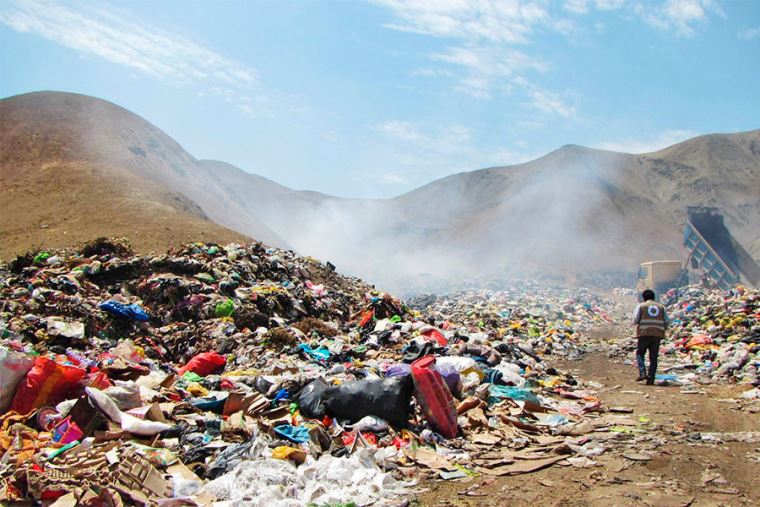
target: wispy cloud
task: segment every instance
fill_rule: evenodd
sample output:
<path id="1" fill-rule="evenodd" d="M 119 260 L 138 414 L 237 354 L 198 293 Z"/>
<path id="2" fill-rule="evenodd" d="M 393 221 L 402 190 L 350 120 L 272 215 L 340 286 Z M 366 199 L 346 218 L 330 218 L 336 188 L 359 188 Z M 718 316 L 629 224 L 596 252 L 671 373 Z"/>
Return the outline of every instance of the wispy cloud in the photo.
<path id="1" fill-rule="evenodd" d="M 456 124 L 441 126 L 426 132 L 421 126 L 413 122 L 398 120 L 389 120 L 372 126 L 372 129 L 384 135 L 388 138 L 406 143 L 411 147 L 437 153 L 460 153 L 469 149 L 472 139 L 472 129 Z"/>
<path id="2" fill-rule="evenodd" d="M 667 0 L 660 2 L 655 2 L 648 0 L 566 0 L 563 5 L 564 10 L 571 13 L 583 15 L 593 11 L 609 11 L 625 9 L 626 12 L 633 12 L 643 21 L 654 28 L 675 33 L 680 36 L 688 37 L 695 36 L 697 27 L 707 23 L 711 14 L 724 15 L 717 3 L 713 0 Z"/>
<path id="3" fill-rule="evenodd" d="M 699 135 L 699 132 L 688 130 L 667 130 L 654 137 L 642 139 L 628 139 L 603 142 L 593 145 L 594 148 L 627 153 L 648 153 L 656 151 Z"/>
<path id="4" fill-rule="evenodd" d="M 197 44 L 181 36 L 130 18 L 124 13 L 116 12 L 98 4 L 73 4 L 69 6 L 43 0 L 6 0 L 0 4 L 0 22 L 17 31 L 33 33 L 86 55 L 94 56 L 118 65 L 124 66 L 161 81 L 178 86 L 198 86 L 235 104 L 244 114 L 255 115 L 262 97 L 257 94 L 258 80 L 256 71 L 246 64 L 227 58 L 212 50 Z"/>
<path id="5" fill-rule="evenodd" d="M 530 46 L 533 36 L 540 31 L 549 31 L 569 35 L 576 31 L 573 21 L 550 14 L 547 2 L 528 0 L 454 0 L 436 1 L 414 0 L 370 0 L 375 4 L 388 8 L 394 16 L 394 21 L 385 25 L 389 29 L 420 34 L 453 41 L 446 49 L 426 55 L 434 66 L 416 70 L 413 75 L 452 78 L 456 80 L 455 89 L 472 97 L 488 100 L 496 95 L 510 93 L 524 81 L 514 80 L 526 74 L 546 72 L 549 66 L 539 58 L 523 49 Z M 546 106 L 546 101 L 540 98 L 554 96 L 553 92 L 539 89 L 535 84 L 524 92 L 528 95 L 537 95 L 527 101 L 543 112 L 556 113 L 557 107 L 538 107 L 539 103 Z"/>
<path id="6" fill-rule="evenodd" d="M 549 91 L 537 86 L 521 76 L 514 79 L 513 82 L 522 88 L 531 101 L 533 106 L 538 109 L 547 113 L 556 114 L 566 117 L 570 117 L 574 116 L 576 112 L 576 108 L 568 103 L 560 94 Z"/>
<path id="7" fill-rule="evenodd" d="M 566 0 L 563 5 L 564 9 L 577 14 L 584 14 L 588 13 L 590 9 L 594 9 L 604 11 L 615 10 L 621 8 L 626 4 L 626 0 Z"/>
<path id="8" fill-rule="evenodd" d="M 662 4 L 654 4 L 650 2 L 636 3 L 634 7 L 635 12 L 640 15 L 645 22 L 658 29 L 672 31 L 681 36 L 690 37 L 696 34 L 695 26 L 706 23 L 710 13 L 722 14 L 721 10 L 713 0 L 668 0 Z"/>
<path id="9" fill-rule="evenodd" d="M 373 126 L 374 130 L 384 134 L 389 137 L 398 140 L 410 142 L 414 142 L 421 141 L 425 139 L 423 135 L 416 124 L 407 121 L 395 120 L 390 120 Z"/>
<path id="10" fill-rule="evenodd" d="M 355 174 L 357 179 L 364 180 L 387 186 L 393 187 L 406 186 L 410 185 L 410 181 L 403 174 L 391 172 L 363 172 Z"/>
<path id="11" fill-rule="evenodd" d="M 395 14 L 396 22 L 385 24 L 388 28 L 445 38 L 513 43 L 525 43 L 537 25 L 545 24 L 550 21 L 550 16 L 542 2 L 519 0 L 455 0 L 447 1 L 407 0 L 371 0 L 376 4 L 389 8 Z"/>
<path id="12" fill-rule="evenodd" d="M 547 70 L 547 65 L 537 59 L 532 58 L 525 53 L 517 50 L 490 46 L 480 46 L 473 44 L 466 46 L 455 46 L 449 47 L 444 51 L 430 55 L 431 60 L 459 67 L 465 71 L 460 77 L 457 89 L 473 97 L 484 98 L 491 98 L 493 91 L 509 92 L 508 80 L 517 74 L 527 70 L 531 70 L 543 72 Z"/>
<path id="13" fill-rule="evenodd" d="M 758 27 L 750 28 L 739 32 L 738 36 L 743 40 L 747 40 L 748 41 L 753 39 L 760 38 L 760 26 Z"/>
<path id="14" fill-rule="evenodd" d="M 389 140 L 399 144 L 397 149 L 384 151 L 387 160 L 382 161 L 383 168 L 361 175 L 364 179 L 378 183 L 395 186 L 420 184 L 456 172 L 466 171 L 486 167 L 515 164 L 535 158 L 522 152 L 501 147 L 484 149 L 477 144 L 473 131 L 468 127 L 457 124 L 437 126 L 427 126 L 404 120 L 388 120 L 368 127 L 381 134 Z"/>

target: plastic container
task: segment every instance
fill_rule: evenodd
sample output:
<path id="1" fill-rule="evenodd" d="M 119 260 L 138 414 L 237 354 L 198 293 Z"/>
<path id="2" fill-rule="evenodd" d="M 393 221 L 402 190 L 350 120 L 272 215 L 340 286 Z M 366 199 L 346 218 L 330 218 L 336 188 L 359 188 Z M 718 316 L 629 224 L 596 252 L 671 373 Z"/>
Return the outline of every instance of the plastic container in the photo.
<path id="1" fill-rule="evenodd" d="M 79 441 L 84 435 L 80 428 L 72 421 L 70 417 L 61 420 L 53 427 L 52 436 L 52 441 L 62 444 L 67 444 L 75 441 Z"/>
<path id="2" fill-rule="evenodd" d="M 441 435 L 446 438 L 454 438 L 457 434 L 457 415 L 452 396 L 441 375 L 433 368 L 436 360 L 434 356 L 429 355 L 421 358 L 412 363 L 412 371 L 415 387 L 415 394 L 422 408 L 426 418 Z"/>

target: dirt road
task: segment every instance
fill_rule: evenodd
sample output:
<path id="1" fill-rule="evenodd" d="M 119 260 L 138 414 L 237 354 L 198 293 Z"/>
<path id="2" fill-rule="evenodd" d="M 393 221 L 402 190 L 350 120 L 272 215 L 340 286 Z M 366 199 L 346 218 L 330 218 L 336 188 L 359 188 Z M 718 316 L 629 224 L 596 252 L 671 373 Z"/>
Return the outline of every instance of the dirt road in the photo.
<path id="1" fill-rule="evenodd" d="M 601 352 L 593 352 L 578 361 L 556 363 L 559 367 L 574 372 L 578 377 L 605 385 L 597 391 L 606 406 L 625 406 L 633 409 L 633 415 L 642 423 L 632 429 L 634 433 L 621 433 L 607 452 L 593 459 L 598 465 L 588 468 L 557 465 L 534 473 L 494 479 L 482 476 L 445 482 L 438 481 L 422 484 L 431 489 L 419 497 L 419 505 L 428 506 L 526 505 L 587 506 L 673 506 L 760 505 L 759 473 L 760 467 L 760 442 L 733 442 L 737 432 L 760 432 L 760 413 L 742 407 L 735 399 L 746 387 L 730 386 L 704 386 L 701 393 L 683 394 L 679 387 L 646 386 L 635 382 L 636 371 L 633 367 L 611 359 Z M 720 433 L 717 437 L 706 433 Z"/>

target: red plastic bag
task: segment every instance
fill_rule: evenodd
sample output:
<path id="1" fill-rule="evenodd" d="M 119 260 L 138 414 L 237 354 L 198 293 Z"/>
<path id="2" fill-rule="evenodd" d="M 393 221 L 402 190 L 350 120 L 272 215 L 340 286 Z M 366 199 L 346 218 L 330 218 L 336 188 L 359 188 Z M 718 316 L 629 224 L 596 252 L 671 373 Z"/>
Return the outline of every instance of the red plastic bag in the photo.
<path id="1" fill-rule="evenodd" d="M 438 343 L 438 345 L 446 347 L 447 341 L 444 335 L 438 331 L 434 329 L 428 329 L 420 334 L 425 337 L 427 341 L 434 341 Z"/>
<path id="2" fill-rule="evenodd" d="M 10 409 L 21 414 L 26 414 L 44 405 L 54 405 L 66 399 L 66 395 L 70 392 L 87 373 L 84 369 L 73 366 L 60 364 L 47 357 L 42 356 L 35 359 L 32 368 L 18 386 Z"/>
<path id="3" fill-rule="evenodd" d="M 374 317 L 374 310 L 365 310 L 361 315 L 361 319 L 358 326 L 362 328 L 368 325 L 372 320 Z"/>
<path id="4" fill-rule="evenodd" d="M 428 355 L 421 358 L 412 363 L 412 372 L 415 388 L 416 396 L 423 409 L 425 417 L 444 438 L 450 439 L 456 437 L 458 431 L 457 420 L 457 415 L 452 396 L 442 377 L 433 367 L 435 363 L 435 356 Z"/>
<path id="5" fill-rule="evenodd" d="M 700 346 L 709 345 L 713 343 L 713 340 L 709 336 L 705 335 L 694 335 L 688 342 L 684 347 L 689 348 Z"/>
<path id="6" fill-rule="evenodd" d="M 215 351 L 211 351 L 196 355 L 183 367 L 179 371 L 180 376 L 189 371 L 193 372 L 200 376 L 206 376 L 222 368 L 226 363 L 226 359 Z"/>
<path id="7" fill-rule="evenodd" d="M 104 390 L 108 388 L 113 386 L 113 384 L 105 373 L 101 371 L 97 371 L 89 374 L 87 378 L 87 385 L 90 387 L 94 387 L 100 390 Z"/>

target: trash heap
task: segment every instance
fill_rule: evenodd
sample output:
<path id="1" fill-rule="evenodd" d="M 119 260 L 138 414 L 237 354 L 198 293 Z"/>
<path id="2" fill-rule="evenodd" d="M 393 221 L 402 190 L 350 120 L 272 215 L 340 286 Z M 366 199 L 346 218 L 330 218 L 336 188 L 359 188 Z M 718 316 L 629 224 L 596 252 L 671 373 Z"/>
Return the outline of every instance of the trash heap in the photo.
<path id="1" fill-rule="evenodd" d="M 611 301 L 584 288 L 572 289 L 555 285 L 521 281 L 514 284 L 510 289 L 497 291 L 486 290 L 468 291 L 438 296 L 429 294 L 415 297 L 408 302 L 410 306 L 426 313 L 446 327 L 455 321 L 473 333 L 490 333 L 492 339 L 517 341 L 523 347 L 544 355 L 554 354 L 566 357 L 577 357 L 583 353 L 585 345 L 579 336 L 598 326 L 612 324 L 612 319 L 605 309 L 612 307 Z"/>
<path id="2" fill-rule="evenodd" d="M 404 303 L 357 280 L 337 274 L 333 265 L 257 244 L 239 245 L 192 244 L 162 256 L 134 255 L 123 241 L 99 239 L 77 250 L 33 252 L 0 268 L 0 501 L 33 500 L 62 505 L 228 504 L 245 500 L 246 505 L 398 505 L 421 478 L 455 479 L 476 474 L 505 475 L 526 473 L 559 463 L 585 467 L 621 434 L 610 430 L 618 421 L 606 413 L 589 385 L 546 364 L 545 354 L 577 351 L 579 328 L 605 317 L 587 293 L 546 304 L 542 297 L 506 293 L 433 298 L 428 310 L 410 310 Z"/>
<path id="3" fill-rule="evenodd" d="M 681 385 L 688 390 L 698 384 L 721 382 L 760 385 L 760 290 L 740 286 L 728 291 L 707 288 L 701 285 L 691 286 L 670 290 L 661 297 L 661 302 L 665 304 L 669 322 L 667 337 L 661 344 L 660 363 L 656 383 L 662 384 Z M 631 365 L 637 341 L 633 338 L 632 309 L 635 303 L 635 291 L 617 288 L 614 292 L 619 304 L 610 308 L 616 324 L 620 325 L 617 338 L 611 338 L 607 341 L 609 354 L 623 359 Z M 622 300 L 630 300 L 623 305 Z"/>
<path id="4" fill-rule="evenodd" d="M 670 322 L 666 353 L 675 356 L 677 363 L 670 371 L 686 370 L 702 381 L 729 381 L 760 386 L 760 290 L 739 286 L 732 290 L 708 289 L 702 286 L 694 285 L 678 290 L 670 290 L 663 299 L 666 305 Z"/>

